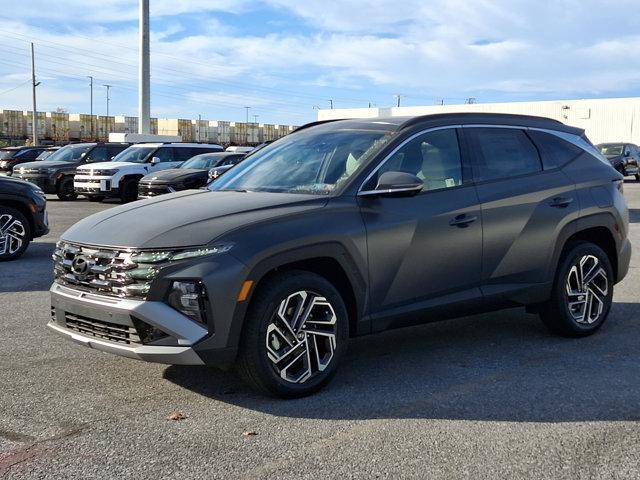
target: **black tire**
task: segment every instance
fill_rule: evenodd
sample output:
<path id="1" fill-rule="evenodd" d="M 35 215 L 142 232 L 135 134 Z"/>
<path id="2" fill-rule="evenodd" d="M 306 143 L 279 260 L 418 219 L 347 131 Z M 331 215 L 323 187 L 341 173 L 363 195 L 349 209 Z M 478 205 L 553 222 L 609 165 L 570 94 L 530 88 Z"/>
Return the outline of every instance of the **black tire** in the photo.
<path id="1" fill-rule="evenodd" d="M 15 241 L 7 235 L 0 233 L 0 261 L 8 261 L 17 259 L 26 251 L 31 239 L 31 229 L 28 219 L 19 211 L 9 207 L 0 206 L 0 231 L 4 232 L 9 225 L 17 221 L 22 226 L 16 230 L 17 225 L 12 229 L 15 236 L 19 232 L 24 232 L 20 235 L 22 239 L 20 247 L 9 253 L 10 248 L 8 242 L 15 245 Z"/>
<path id="2" fill-rule="evenodd" d="M 74 189 L 74 181 L 73 177 L 64 177 L 60 182 L 58 186 L 57 193 L 58 198 L 63 201 L 71 201 L 76 200 L 78 196 Z"/>
<path id="3" fill-rule="evenodd" d="M 138 180 L 132 179 L 126 179 L 122 184 L 120 190 L 120 196 L 122 203 L 128 203 L 137 200 L 138 196 Z"/>
<path id="4" fill-rule="evenodd" d="M 638 174 L 635 174 L 635 177 L 636 181 L 640 182 L 640 173 L 636 173 Z"/>
<path id="5" fill-rule="evenodd" d="M 102 196 L 92 195 L 91 196 L 87 196 L 87 199 L 91 202 L 101 202 L 106 197 Z"/>
<path id="6" fill-rule="evenodd" d="M 568 245 L 560 261 L 556 274 L 551 299 L 541 306 L 539 313 L 544 324 L 553 332 L 560 335 L 570 337 L 583 337 L 595 333 L 606 321 L 612 303 L 614 279 L 611 263 L 605 252 L 595 244 L 583 241 L 579 241 Z M 598 272 L 600 267 L 605 273 L 593 279 L 588 289 L 583 289 L 584 295 L 580 294 L 571 296 L 571 300 L 579 300 L 573 308 L 569 306 L 568 280 L 574 266 L 579 270 L 581 260 L 589 257 L 595 257 L 598 263 L 594 270 Z M 591 316 L 590 301 L 594 302 L 594 310 L 599 311 L 598 305 L 602 304 L 601 312 L 593 318 L 593 322 L 577 321 L 575 317 L 580 315 L 581 307 L 584 303 L 585 315 Z M 602 294 L 603 279 L 606 275 L 606 294 Z M 590 269 L 592 263 L 585 263 L 584 269 Z M 599 292 L 597 296 L 589 292 Z M 596 299 L 601 297 L 601 303 Z M 588 274 L 591 270 L 584 272 Z M 589 275 L 585 275 L 588 280 Z"/>
<path id="7" fill-rule="evenodd" d="M 256 291 L 245 319 L 236 367 L 241 377 L 251 386 L 264 393 L 284 398 L 297 398 L 312 394 L 325 386 L 335 374 L 342 356 L 346 350 L 349 334 L 348 316 L 344 301 L 334 286 L 324 278 L 316 274 L 303 271 L 287 271 L 273 276 Z M 283 355 L 283 361 L 287 363 L 289 359 L 297 356 L 296 348 L 303 347 L 297 351 L 303 352 L 307 344 L 315 356 L 302 356 L 313 360 L 306 365 L 314 365 L 316 371 L 307 379 L 297 384 L 285 379 L 278 373 L 276 364 L 270 359 L 267 347 L 267 332 L 276 316 L 280 304 L 300 290 L 326 298 L 335 315 L 334 331 L 335 335 L 335 349 L 326 366 L 320 371 L 316 357 L 313 340 L 305 339 L 298 340 L 302 332 L 295 336 L 290 337 L 297 346 L 289 348 L 288 352 L 292 352 L 291 356 L 284 358 L 288 353 Z M 326 316 L 330 311 L 326 310 L 318 314 Z M 283 344 L 283 351 L 287 352 L 287 345 Z M 307 322 L 314 323 L 310 318 Z M 286 369 L 282 368 L 280 373 Z"/>

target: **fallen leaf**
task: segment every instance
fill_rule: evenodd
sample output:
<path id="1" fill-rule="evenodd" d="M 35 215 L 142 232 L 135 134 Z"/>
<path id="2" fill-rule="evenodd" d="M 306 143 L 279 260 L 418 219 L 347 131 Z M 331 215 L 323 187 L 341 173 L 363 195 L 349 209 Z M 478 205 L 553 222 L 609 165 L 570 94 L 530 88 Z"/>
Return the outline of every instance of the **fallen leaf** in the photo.
<path id="1" fill-rule="evenodd" d="M 173 411 L 167 418 L 167 420 L 179 421 L 187 418 L 185 415 L 180 412 L 176 411 Z"/>
<path id="2" fill-rule="evenodd" d="M 244 431 L 242 435 L 247 437 L 250 436 L 254 436 L 258 435 L 257 432 L 253 431 Z"/>

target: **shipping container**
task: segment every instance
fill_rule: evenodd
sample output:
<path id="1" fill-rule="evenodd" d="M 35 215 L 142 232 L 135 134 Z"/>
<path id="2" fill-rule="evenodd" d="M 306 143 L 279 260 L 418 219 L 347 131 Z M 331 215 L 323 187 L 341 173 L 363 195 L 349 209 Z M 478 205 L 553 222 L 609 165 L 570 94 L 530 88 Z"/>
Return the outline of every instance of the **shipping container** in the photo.
<path id="1" fill-rule="evenodd" d="M 69 114 L 64 112 L 46 112 L 46 138 L 57 143 L 67 142 L 69 139 Z"/>

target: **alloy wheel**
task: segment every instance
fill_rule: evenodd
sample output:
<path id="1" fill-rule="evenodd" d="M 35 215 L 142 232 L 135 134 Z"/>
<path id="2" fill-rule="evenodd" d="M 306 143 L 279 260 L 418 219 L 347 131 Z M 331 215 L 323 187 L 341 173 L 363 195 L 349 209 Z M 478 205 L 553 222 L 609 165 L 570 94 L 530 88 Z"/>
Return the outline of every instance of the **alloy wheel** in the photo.
<path id="1" fill-rule="evenodd" d="M 325 297 L 310 291 L 297 291 L 281 301 L 267 328 L 266 335 L 266 345 L 268 357 L 275 372 L 284 380 L 291 383 L 303 383 L 326 370 L 333 358 L 336 347 L 337 318 L 333 307 Z"/>
<path id="2" fill-rule="evenodd" d="M 25 240 L 26 234 L 26 229 L 22 222 L 14 217 L 13 215 L 5 213 L 0 215 L 0 254 L 5 255 L 12 255 L 20 250 Z"/>
<path id="3" fill-rule="evenodd" d="M 567 301 L 570 314 L 577 323 L 590 325 L 599 320 L 605 308 L 609 291 L 608 278 L 605 270 L 596 256 L 592 255 L 584 255 L 573 265 L 568 274 L 566 282 Z"/>

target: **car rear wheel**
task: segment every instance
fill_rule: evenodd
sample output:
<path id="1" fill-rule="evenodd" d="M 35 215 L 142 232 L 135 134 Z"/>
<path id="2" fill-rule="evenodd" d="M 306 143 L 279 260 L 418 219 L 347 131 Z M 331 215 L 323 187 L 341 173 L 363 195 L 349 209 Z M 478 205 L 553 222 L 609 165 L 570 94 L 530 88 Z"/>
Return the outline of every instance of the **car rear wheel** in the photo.
<path id="1" fill-rule="evenodd" d="M 540 310 L 541 319 L 550 330 L 563 336 L 580 337 L 592 334 L 602 326 L 606 319 L 612 304 L 613 290 L 613 270 L 609 259 L 603 250 L 596 245 L 588 242 L 577 242 L 569 246 L 561 261 L 556 276 L 551 299 Z"/>
<path id="2" fill-rule="evenodd" d="M 77 199 L 77 194 L 74 189 L 74 182 L 73 178 L 69 177 L 64 177 L 58 186 L 58 190 L 57 195 L 59 199 L 65 201 L 69 201 Z"/>
<path id="3" fill-rule="evenodd" d="M 640 173 L 636 173 L 638 174 L 635 174 L 635 177 L 636 181 L 640 182 Z"/>
<path id="4" fill-rule="evenodd" d="M 318 391 L 331 380 L 346 349 L 348 338 L 348 316 L 343 300 L 334 286 L 323 277 L 309 272 L 299 271 L 288 271 L 274 276 L 256 292 L 245 321 L 237 365 L 239 373 L 252 386 L 265 393 L 286 398 L 302 397 Z"/>
<path id="5" fill-rule="evenodd" d="M 21 256 L 27 248 L 30 242 L 31 237 L 30 224 L 24 215 L 17 210 L 7 207 L 0 207 L 0 261 L 14 260 Z"/>
<path id="6" fill-rule="evenodd" d="M 120 196 L 122 203 L 128 203 L 134 201 L 138 198 L 138 181 L 133 179 L 129 179 L 124 181 L 121 187 L 120 192 Z"/>

